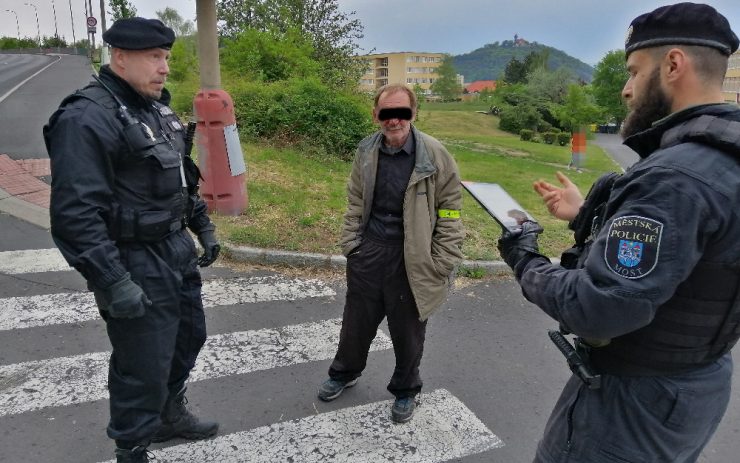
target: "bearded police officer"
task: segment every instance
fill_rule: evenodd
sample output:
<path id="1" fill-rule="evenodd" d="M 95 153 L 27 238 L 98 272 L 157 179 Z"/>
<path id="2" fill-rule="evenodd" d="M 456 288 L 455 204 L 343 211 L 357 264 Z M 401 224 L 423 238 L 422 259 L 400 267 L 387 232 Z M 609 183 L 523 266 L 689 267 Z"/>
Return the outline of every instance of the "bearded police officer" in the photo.
<path id="1" fill-rule="evenodd" d="M 220 252 L 204 203 L 197 194 L 198 171 L 186 150 L 185 129 L 168 105 L 170 96 L 164 85 L 169 70 L 167 62 L 175 36 L 172 30 L 156 19 L 130 18 L 116 21 L 102 38 L 112 46 L 111 65 L 102 67 L 96 81 L 66 98 L 44 128 L 44 136 L 51 161 L 52 183 L 50 212 L 52 237 L 69 264 L 85 277 L 100 309 L 113 348 L 109 366 L 110 420 L 106 433 L 116 442 L 117 462 L 148 462 L 146 448 L 151 441 L 163 441 L 175 437 L 198 439 L 216 434 L 218 423 L 200 421 L 185 408 L 185 383 L 206 338 L 205 321 L 201 298 L 201 279 L 198 268 L 210 265 Z M 205 251 L 199 259 L 187 228 L 197 235 Z"/>
<path id="2" fill-rule="evenodd" d="M 626 144 L 640 154 L 641 160 L 622 175 L 602 178 L 584 201 L 573 184 L 560 174 L 562 187 L 536 181 L 535 188 L 556 217 L 572 221 L 580 247 L 561 261 L 574 269 L 553 265 L 537 251 L 537 236 L 542 228 L 530 222 L 519 235 L 503 235 L 498 246 L 503 257 L 513 269 L 526 298 L 540 307 L 566 330 L 577 335 L 578 351 L 593 377 L 582 368 L 568 382 L 548 422 L 535 462 L 695 462 L 717 427 L 729 403 L 732 368 L 730 352 L 740 334 L 740 108 L 724 103 L 721 90 L 729 55 L 738 49 L 738 40 L 725 17 L 705 4 L 682 3 L 659 8 L 636 18 L 629 27 L 625 46 L 629 78 L 622 92 L 630 111 L 622 129 Z"/>

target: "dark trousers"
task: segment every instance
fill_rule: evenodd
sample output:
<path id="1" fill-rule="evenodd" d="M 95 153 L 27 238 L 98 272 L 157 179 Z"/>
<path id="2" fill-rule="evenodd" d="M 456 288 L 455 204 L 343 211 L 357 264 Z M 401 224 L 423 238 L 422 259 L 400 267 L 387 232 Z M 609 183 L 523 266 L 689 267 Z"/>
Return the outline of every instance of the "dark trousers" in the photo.
<path id="1" fill-rule="evenodd" d="M 419 393 L 422 387 L 422 381 L 419 372 L 425 338 L 426 322 L 419 321 L 419 316 L 407 277 L 404 262 L 402 242 L 384 242 L 367 238 L 347 259 L 347 294 L 338 350 L 328 374 L 334 380 L 348 381 L 360 376 L 366 365 L 370 344 L 376 335 L 379 324 L 386 316 L 395 354 L 396 365 L 387 389 L 397 397 L 412 397 Z"/>
<path id="2" fill-rule="evenodd" d="M 125 244 L 120 246 L 121 258 L 133 280 L 140 285 L 153 304 L 142 317 L 134 319 L 117 319 L 109 317 L 105 311 L 100 311 L 106 322 L 108 335 L 113 349 L 110 361 L 108 384 L 110 395 L 110 420 L 107 431 L 109 437 L 118 441 L 135 442 L 148 441 L 161 425 L 160 414 L 169 395 L 177 393 L 183 386 L 206 339 L 205 319 L 201 299 L 201 277 L 196 263 L 197 255 L 192 238 L 183 230 L 153 245 Z"/>
<path id="3" fill-rule="evenodd" d="M 568 381 L 545 428 L 545 434 L 537 449 L 535 463 L 584 463 L 605 462 L 694 463 L 716 429 L 729 403 L 732 371 L 732 360 L 729 353 L 715 362 L 688 373 L 665 377 L 630 377 L 603 375 L 601 389 L 589 390 L 575 375 Z"/>

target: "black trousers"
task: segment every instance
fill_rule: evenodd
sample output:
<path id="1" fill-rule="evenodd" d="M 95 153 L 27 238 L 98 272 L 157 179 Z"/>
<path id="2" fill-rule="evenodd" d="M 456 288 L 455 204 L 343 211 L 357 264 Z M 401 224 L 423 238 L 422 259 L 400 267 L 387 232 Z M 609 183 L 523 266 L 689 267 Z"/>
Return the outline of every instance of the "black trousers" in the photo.
<path id="1" fill-rule="evenodd" d="M 574 375 L 568 381 L 547 423 L 543 439 L 539 444 L 534 463 L 646 462 L 655 463 L 695 463 L 719 424 L 727 408 L 731 393 L 732 361 L 729 353 L 712 364 L 698 368 L 694 371 L 670 376 L 634 377 L 602 375 L 602 387 L 597 390 L 590 390 Z"/>
<path id="2" fill-rule="evenodd" d="M 328 374 L 334 380 L 348 381 L 360 376 L 366 365 L 370 344 L 376 335 L 379 324 L 386 316 L 396 359 L 395 368 L 387 389 L 398 398 L 412 397 L 418 394 L 423 386 L 419 371 L 425 338 L 426 322 L 419 321 L 419 315 L 406 273 L 404 262 L 402 242 L 386 242 L 365 238 L 360 246 L 347 259 L 347 292 L 338 350 Z"/>
<path id="3" fill-rule="evenodd" d="M 206 339 L 205 320 L 201 298 L 202 281 L 197 266 L 197 254 L 192 238 L 183 230 L 155 244 L 123 244 L 119 246 L 122 261 L 136 283 L 140 285 L 153 304 L 142 317 L 133 319 L 118 319 L 109 317 L 105 311 L 100 311 L 106 322 L 108 335 L 113 349 L 110 361 L 108 384 L 110 396 L 110 420 L 107 431 L 109 437 L 118 441 L 137 442 L 148 441 L 161 425 L 160 415 L 169 394 L 176 394 L 183 386 Z"/>

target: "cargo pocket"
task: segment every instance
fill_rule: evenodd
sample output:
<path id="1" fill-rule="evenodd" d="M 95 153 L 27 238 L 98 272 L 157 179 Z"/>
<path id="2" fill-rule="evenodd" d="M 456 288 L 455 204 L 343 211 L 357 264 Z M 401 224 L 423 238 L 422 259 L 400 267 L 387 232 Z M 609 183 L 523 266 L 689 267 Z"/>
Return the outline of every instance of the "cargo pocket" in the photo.
<path id="1" fill-rule="evenodd" d="M 140 211 L 138 215 L 138 220 L 136 230 L 136 237 L 139 241 L 148 242 L 155 242 L 160 240 L 170 233 L 170 227 L 173 221 L 170 211 Z"/>
<path id="2" fill-rule="evenodd" d="M 151 172 L 151 184 L 153 196 L 157 198 L 166 198 L 180 194 L 183 182 L 180 169 L 180 154 L 172 149 L 167 141 L 153 146 L 147 150 L 146 154 L 147 158 L 152 159 L 154 165 Z"/>

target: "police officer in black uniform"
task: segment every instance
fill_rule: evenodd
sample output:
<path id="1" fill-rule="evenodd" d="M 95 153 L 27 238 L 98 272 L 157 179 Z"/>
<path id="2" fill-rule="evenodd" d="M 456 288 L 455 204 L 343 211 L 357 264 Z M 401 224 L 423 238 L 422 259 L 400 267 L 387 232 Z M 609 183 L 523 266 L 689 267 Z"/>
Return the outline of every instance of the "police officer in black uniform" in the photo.
<path id="1" fill-rule="evenodd" d="M 51 162 L 52 180 L 50 213 L 52 237 L 67 261 L 85 277 L 105 321 L 112 349 L 109 371 L 110 421 L 106 432 L 116 443 L 117 462 L 148 462 L 146 449 L 151 441 L 159 442 L 176 437 L 199 439 L 215 435 L 218 423 L 200 421 L 185 408 L 185 383 L 207 335 L 201 296 L 202 280 L 197 266 L 206 267 L 216 259 L 220 249 L 204 201 L 197 195 L 198 170 L 189 155 L 183 125 L 167 105 L 171 97 L 163 85 L 169 71 L 167 60 L 176 35 L 158 19 L 130 18 L 116 21 L 102 38 L 112 46 L 111 63 L 101 67 L 99 77 L 89 85 L 64 99 L 43 130 Z M 188 229 L 197 235 L 205 253 L 199 258 Z"/>
<path id="2" fill-rule="evenodd" d="M 536 454 L 535 462 L 633 462 L 670 463 L 695 462 L 720 422 L 729 401 L 732 370 L 731 350 L 740 335 L 740 108 L 724 103 L 721 90 L 729 55 L 738 49 L 738 40 L 725 17 L 706 4 L 683 3 L 662 7 L 636 18 L 629 27 L 625 45 L 629 78 L 622 92 L 630 111 L 623 127 L 625 141 L 642 159 L 622 175 L 602 178 L 583 202 L 574 186 L 561 175 L 562 188 L 541 181 L 534 184 L 554 216 L 572 221 L 578 246 L 563 256 L 563 266 L 552 264 L 538 252 L 537 237 L 542 228 L 528 221 L 520 234 L 504 234 L 498 244 L 503 258 L 512 267 L 526 297 L 559 322 L 563 330 L 577 335 L 576 343 L 582 363 L 568 382 L 548 422 Z"/>

